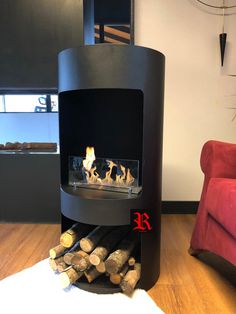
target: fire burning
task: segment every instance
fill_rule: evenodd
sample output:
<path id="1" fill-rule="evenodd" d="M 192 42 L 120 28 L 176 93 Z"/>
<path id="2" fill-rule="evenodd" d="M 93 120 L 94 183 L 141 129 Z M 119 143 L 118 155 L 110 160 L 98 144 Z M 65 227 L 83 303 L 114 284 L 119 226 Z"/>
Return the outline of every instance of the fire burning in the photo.
<path id="1" fill-rule="evenodd" d="M 100 158 L 96 158 L 94 148 L 92 147 L 86 147 L 86 157 L 74 156 L 69 156 L 69 185 L 73 186 L 75 190 L 78 187 L 90 189 L 94 189 L 117 192 L 132 194 L 139 194 L 143 188 L 139 184 L 139 161 L 137 160 L 112 159 Z"/>
<path id="2" fill-rule="evenodd" d="M 100 176 L 94 163 L 96 159 L 94 149 L 93 147 L 87 147 L 86 150 L 86 157 L 83 161 L 83 167 L 85 172 L 86 178 L 88 184 L 109 185 L 117 186 L 121 187 L 125 186 L 127 187 L 131 186 L 135 179 L 132 175 L 130 170 L 129 168 L 125 168 L 121 163 L 118 164 L 111 160 L 106 160 L 107 166 L 108 168 L 105 173 L 105 177 Z"/>
<path id="3" fill-rule="evenodd" d="M 94 149 L 94 147 L 87 147 L 86 150 L 86 157 L 83 161 L 83 166 L 85 169 L 85 170 L 89 172 L 91 170 L 93 162 L 96 160 Z"/>

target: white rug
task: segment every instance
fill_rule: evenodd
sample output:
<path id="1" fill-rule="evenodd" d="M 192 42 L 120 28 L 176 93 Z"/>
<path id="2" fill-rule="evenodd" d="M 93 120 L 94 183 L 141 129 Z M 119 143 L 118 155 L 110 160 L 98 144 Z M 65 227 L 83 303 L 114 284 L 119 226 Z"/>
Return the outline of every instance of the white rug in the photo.
<path id="1" fill-rule="evenodd" d="M 139 314 L 143 313 L 154 314 L 163 314 L 164 312 L 159 308 L 145 291 L 137 288 L 131 298 L 121 293 L 109 294 L 96 294 L 84 291 L 73 286 L 66 289 L 62 289 L 61 284 L 59 280 L 58 275 L 53 272 L 49 266 L 48 258 L 31 267 L 6 278 L 0 281 L 0 313 L 9 314 L 22 313 L 26 314 L 31 313 L 38 314 L 49 313 L 62 314 L 71 313 L 75 314 L 80 313 L 112 314 L 131 313 Z"/>

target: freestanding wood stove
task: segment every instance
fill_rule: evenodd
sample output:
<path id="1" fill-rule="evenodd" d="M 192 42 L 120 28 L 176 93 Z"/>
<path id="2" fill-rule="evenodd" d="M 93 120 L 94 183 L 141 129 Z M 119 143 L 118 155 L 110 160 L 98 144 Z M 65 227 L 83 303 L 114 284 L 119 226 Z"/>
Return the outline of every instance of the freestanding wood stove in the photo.
<path id="1" fill-rule="evenodd" d="M 103 44 L 67 49 L 59 53 L 59 119 L 60 141 L 61 171 L 61 197 L 62 231 L 70 227 L 73 222 L 94 225 L 112 225 L 117 226 L 128 225 L 133 222 L 131 212 L 146 212 L 150 218 L 151 229 L 141 233 L 140 256 L 142 271 L 139 287 L 147 290 L 153 286 L 158 278 L 160 270 L 160 238 L 161 216 L 161 181 L 162 159 L 163 115 L 164 72 L 164 56 L 159 52 L 143 47 L 123 45 L 109 45 Z M 125 187 L 120 186 L 112 188 L 95 184 L 95 188 L 85 188 L 83 174 L 78 174 L 81 169 L 79 156 L 84 156 L 87 146 L 95 147 L 95 154 L 100 158 L 101 164 L 105 160 L 111 160 L 115 165 L 124 159 L 131 168 L 132 183 Z M 113 288 L 109 283 L 97 281 L 90 285 L 82 282 L 79 286 L 90 291 L 101 292 L 113 292 Z M 119 178 L 123 174 L 118 165 L 116 171 L 120 170 Z M 96 167 L 102 169 L 104 165 Z"/>

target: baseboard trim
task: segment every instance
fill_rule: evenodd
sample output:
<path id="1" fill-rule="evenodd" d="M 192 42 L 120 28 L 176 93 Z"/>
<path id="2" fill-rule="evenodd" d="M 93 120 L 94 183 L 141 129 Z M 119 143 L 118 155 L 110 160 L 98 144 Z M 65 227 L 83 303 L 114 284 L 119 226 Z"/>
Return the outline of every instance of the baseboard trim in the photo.
<path id="1" fill-rule="evenodd" d="M 199 203 L 198 201 L 162 201 L 162 214 L 196 214 Z"/>

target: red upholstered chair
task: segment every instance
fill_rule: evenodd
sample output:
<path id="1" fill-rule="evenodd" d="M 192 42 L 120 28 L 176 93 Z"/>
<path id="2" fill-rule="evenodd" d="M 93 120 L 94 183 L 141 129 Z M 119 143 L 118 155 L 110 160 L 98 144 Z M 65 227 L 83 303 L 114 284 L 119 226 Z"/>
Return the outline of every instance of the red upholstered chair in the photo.
<path id="1" fill-rule="evenodd" d="M 222 257 L 231 263 L 236 266 L 236 144 L 226 143 L 212 140 L 205 143 L 202 149 L 200 162 L 202 170 L 205 176 L 202 192 L 197 214 L 196 221 L 191 240 L 189 252 L 192 255 L 197 255 L 202 251 L 209 251 Z"/>

